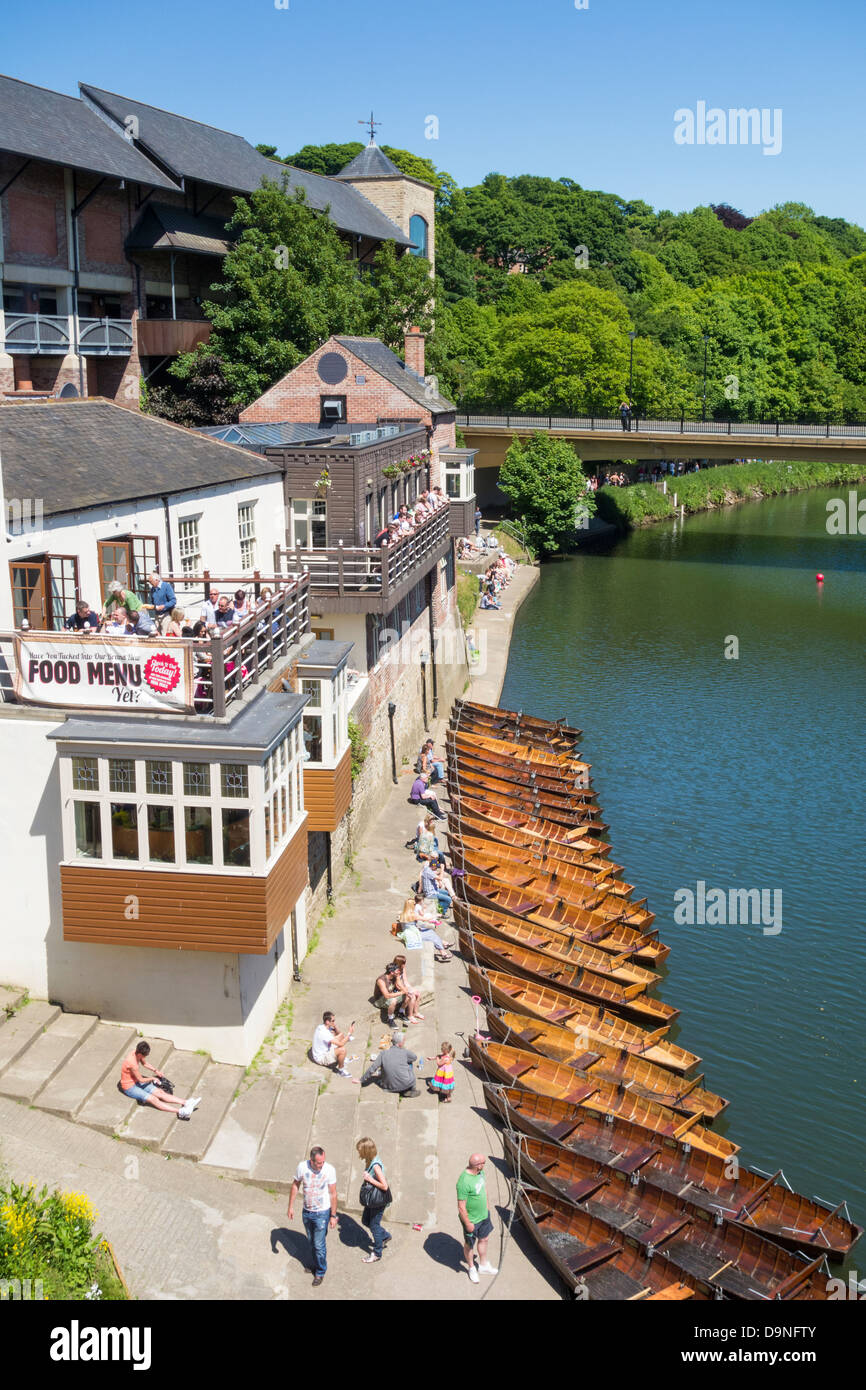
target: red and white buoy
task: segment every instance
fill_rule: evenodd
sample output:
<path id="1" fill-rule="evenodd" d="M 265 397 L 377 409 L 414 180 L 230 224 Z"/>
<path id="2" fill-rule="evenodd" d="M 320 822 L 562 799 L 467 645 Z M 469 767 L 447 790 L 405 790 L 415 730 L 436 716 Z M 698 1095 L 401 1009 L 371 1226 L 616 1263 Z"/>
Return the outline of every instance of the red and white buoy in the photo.
<path id="1" fill-rule="evenodd" d="M 824 577 L 823 573 L 816 573 L 816 582 L 821 586 L 824 582 Z"/>

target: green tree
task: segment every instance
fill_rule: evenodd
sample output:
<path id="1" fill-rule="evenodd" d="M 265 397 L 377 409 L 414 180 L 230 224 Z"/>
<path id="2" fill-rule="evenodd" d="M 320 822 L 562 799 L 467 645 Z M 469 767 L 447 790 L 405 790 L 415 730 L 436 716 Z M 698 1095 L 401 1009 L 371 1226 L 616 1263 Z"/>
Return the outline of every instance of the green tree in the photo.
<path id="1" fill-rule="evenodd" d="M 237 198 L 229 229 L 235 241 L 223 263 L 220 281 L 211 287 L 214 298 L 203 305 L 213 327 L 208 349 L 223 360 L 225 377 L 237 406 L 248 404 L 334 333 L 356 331 L 370 311 L 343 242 L 327 215 L 316 214 L 306 204 L 303 189 L 289 194 L 285 175 L 280 184 L 268 180 L 246 198 Z M 196 354 L 182 355 L 171 371 L 180 379 L 189 379 Z"/>
<path id="2" fill-rule="evenodd" d="M 537 432 L 524 443 L 515 438 L 508 450 L 499 474 L 498 485 L 510 500 L 513 513 L 524 525 L 528 545 L 539 554 L 548 555 L 560 550 L 572 539 L 579 520 L 578 508 L 585 517 L 595 513 L 595 499 L 587 490 L 580 460 L 569 442 Z"/>
<path id="3" fill-rule="evenodd" d="M 233 393 L 227 378 L 223 359 L 215 353 L 210 344 L 203 344 L 193 353 L 187 354 L 177 365 L 176 375 L 183 385 L 178 387 L 168 384 L 148 388 L 143 406 L 149 413 L 190 428 L 213 424 L 232 423 L 237 417 L 237 408 L 233 401 Z"/>
<path id="4" fill-rule="evenodd" d="M 374 257 L 373 273 L 362 282 L 362 305 L 363 331 L 379 338 L 394 350 L 402 350 L 405 328 L 410 325 L 418 326 L 424 334 L 429 334 L 433 326 L 432 317 L 434 286 L 430 276 L 430 265 L 426 259 L 407 254 L 397 257 L 394 242 L 385 242 Z"/>

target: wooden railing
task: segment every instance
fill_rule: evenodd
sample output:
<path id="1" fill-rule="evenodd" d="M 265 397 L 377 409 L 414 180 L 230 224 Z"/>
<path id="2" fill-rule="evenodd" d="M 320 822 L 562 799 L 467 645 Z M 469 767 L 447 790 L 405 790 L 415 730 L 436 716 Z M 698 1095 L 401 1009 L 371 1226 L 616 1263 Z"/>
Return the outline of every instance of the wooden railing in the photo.
<path id="1" fill-rule="evenodd" d="M 264 673 L 274 668 L 310 629 L 310 592 L 308 575 L 278 577 L 269 581 L 274 596 L 256 605 L 248 618 L 221 628 L 214 634 L 200 639 L 151 637 L 128 639 L 121 636 L 110 639 L 121 643 L 126 640 L 159 643 L 161 649 L 193 647 L 193 701 L 195 714 L 223 717 L 231 703 L 240 699 L 244 689 Z M 230 595 L 240 587 L 256 589 L 264 588 L 264 581 L 236 578 L 169 575 L 181 606 L 187 606 L 193 622 L 211 587 Z M 23 630 L 0 632 L 0 701 L 15 704 L 15 636 L 25 636 Z M 92 644 L 101 635 L 64 631 L 51 634 L 62 639 L 65 645 Z M 258 593 L 252 592 L 251 599 L 255 603 Z"/>
<path id="2" fill-rule="evenodd" d="M 356 594 L 380 594 L 385 599 L 432 557 L 439 558 L 447 549 L 450 539 L 450 509 L 446 506 L 438 509 L 411 534 L 394 544 L 377 547 L 350 547 L 340 544 L 336 547 L 286 550 L 278 546 L 275 550 L 275 567 L 278 573 L 286 566 L 308 572 L 312 597 L 341 597 Z"/>

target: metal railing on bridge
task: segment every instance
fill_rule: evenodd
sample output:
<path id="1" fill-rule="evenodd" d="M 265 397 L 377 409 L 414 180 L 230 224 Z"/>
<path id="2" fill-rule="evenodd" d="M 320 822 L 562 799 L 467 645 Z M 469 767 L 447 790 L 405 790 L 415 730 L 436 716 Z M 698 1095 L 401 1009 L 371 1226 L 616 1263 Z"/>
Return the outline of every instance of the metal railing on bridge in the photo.
<path id="1" fill-rule="evenodd" d="M 630 419 L 630 431 L 624 431 L 620 416 L 589 416 L 575 417 L 510 414 L 500 415 L 464 414 L 457 416 L 456 425 L 463 427 L 483 427 L 507 430 L 529 430 L 591 432 L 616 432 L 648 434 L 674 434 L 699 436 L 756 437 L 796 439 L 866 439 L 866 421 L 862 418 L 841 422 L 828 419 L 821 421 L 789 421 L 773 420 L 745 421 L 730 419 L 689 419 L 685 417 L 644 418 L 633 414 Z"/>

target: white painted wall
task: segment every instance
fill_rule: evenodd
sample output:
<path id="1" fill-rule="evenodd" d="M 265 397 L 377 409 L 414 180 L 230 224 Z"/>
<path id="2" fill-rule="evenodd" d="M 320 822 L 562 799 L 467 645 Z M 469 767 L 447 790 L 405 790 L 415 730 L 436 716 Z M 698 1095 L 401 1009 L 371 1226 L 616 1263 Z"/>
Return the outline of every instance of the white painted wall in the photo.
<path id="1" fill-rule="evenodd" d="M 276 543 L 285 544 L 285 524 L 281 475 L 247 480 L 168 495 L 173 572 L 180 573 L 179 521 L 198 516 L 203 567 L 217 575 L 242 576 L 238 515 L 239 504 L 254 502 L 257 567 L 265 574 L 273 572 L 273 553 Z M 116 506 L 103 506 L 47 517 L 37 529 L 38 499 L 20 499 L 25 520 L 24 534 L 12 536 L 5 547 L 8 562 L 46 554 L 78 556 L 81 594 L 97 610 L 103 601 L 99 577 L 97 541 L 129 535 L 158 536 L 162 569 L 169 571 L 169 548 L 166 542 L 165 512 L 160 498 L 138 502 L 119 501 Z M 8 565 L 0 573 L 0 624 L 11 627 L 11 597 Z M 43 511 L 51 505 L 51 498 L 41 499 Z"/>
<path id="2" fill-rule="evenodd" d="M 26 987 L 33 997 L 53 1000 L 69 1011 L 93 1013 L 108 1021 L 134 1025 L 146 1035 L 168 1039 L 179 1048 L 208 1051 L 215 1060 L 248 1065 L 269 1031 L 274 1014 L 292 979 L 291 944 L 288 924 L 275 951 L 266 956 L 176 951 L 63 941 L 59 864 L 63 857 L 60 790 L 55 745 L 47 736 L 59 723 L 17 708 L 0 708 L 0 765 L 3 769 L 4 794 L 0 800 L 0 881 L 3 885 L 3 909 L 0 927 L 0 982 Z M 301 952 L 307 951 L 303 896 L 298 905 L 298 933 Z"/>

